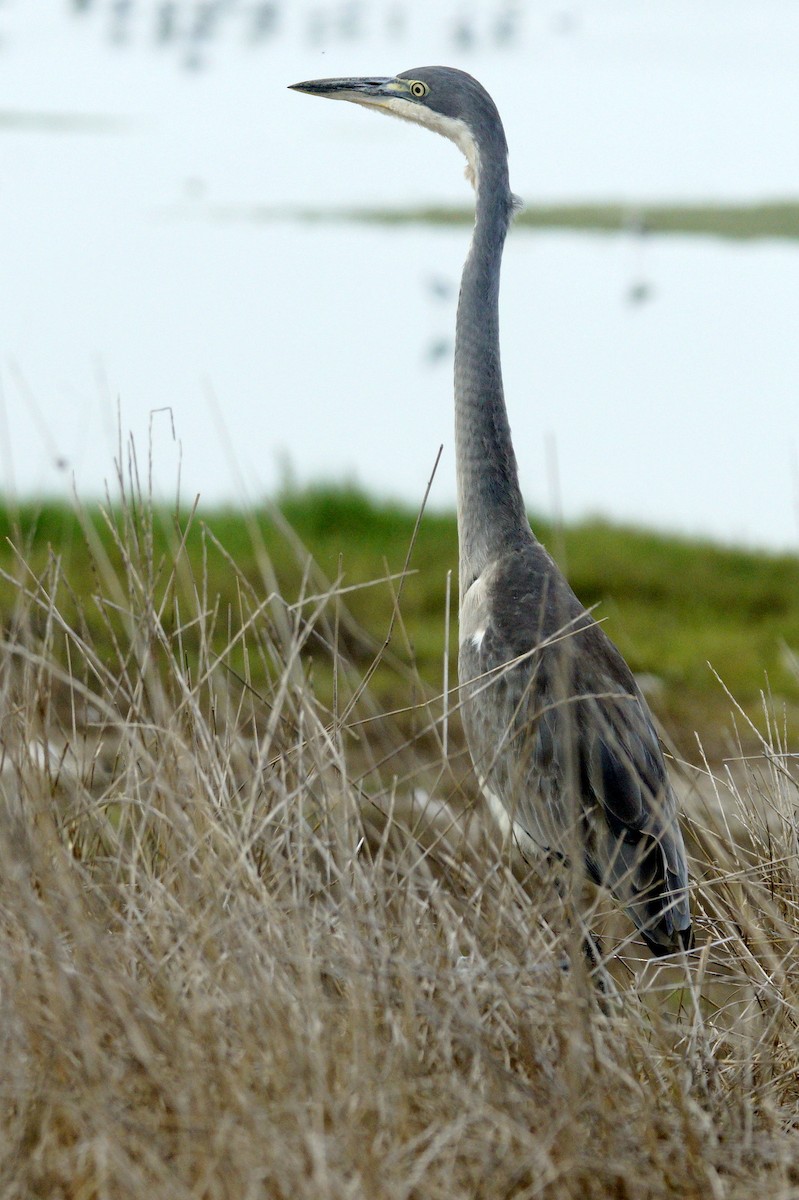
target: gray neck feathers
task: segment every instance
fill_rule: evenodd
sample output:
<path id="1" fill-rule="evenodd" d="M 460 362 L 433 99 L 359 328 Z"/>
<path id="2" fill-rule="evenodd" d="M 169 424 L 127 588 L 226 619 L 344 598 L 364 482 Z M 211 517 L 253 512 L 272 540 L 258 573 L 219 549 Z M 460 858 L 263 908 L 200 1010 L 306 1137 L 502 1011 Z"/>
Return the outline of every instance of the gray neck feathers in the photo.
<path id="1" fill-rule="evenodd" d="M 504 154 L 486 162 L 480 155 L 474 233 L 462 276 L 456 327 L 455 362 L 455 433 L 461 597 L 480 572 L 505 549 L 531 535 L 518 482 L 518 474 L 504 399 L 500 362 L 498 308 L 501 256 L 514 204 L 508 181 L 507 161 Z"/>

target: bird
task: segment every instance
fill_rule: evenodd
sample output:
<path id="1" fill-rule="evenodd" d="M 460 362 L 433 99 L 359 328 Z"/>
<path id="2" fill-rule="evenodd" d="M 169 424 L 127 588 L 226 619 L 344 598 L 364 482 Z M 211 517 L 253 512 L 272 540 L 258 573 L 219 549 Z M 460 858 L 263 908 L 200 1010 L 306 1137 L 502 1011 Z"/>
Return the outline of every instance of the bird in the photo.
<path id="1" fill-rule="evenodd" d="M 519 202 L 510 189 L 507 140 L 497 107 L 486 89 L 470 75 L 453 67 L 427 66 L 384 77 L 316 79 L 290 85 L 297 92 L 350 102 L 421 125 L 453 141 L 466 158 L 466 176 L 476 191 L 474 227 L 462 275 L 456 319 L 454 363 L 455 444 L 459 559 L 459 688 L 466 739 L 477 780 L 493 814 L 514 837 L 525 859 L 543 859 L 609 890 L 656 957 L 685 952 L 693 947 L 687 864 L 675 797 L 650 709 L 626 661 L 591 612 L 579 601 L 560 569 L 533 532 L 525 508 L 503 390 L 499 334 L 500 269 L 507 233 Z"/>

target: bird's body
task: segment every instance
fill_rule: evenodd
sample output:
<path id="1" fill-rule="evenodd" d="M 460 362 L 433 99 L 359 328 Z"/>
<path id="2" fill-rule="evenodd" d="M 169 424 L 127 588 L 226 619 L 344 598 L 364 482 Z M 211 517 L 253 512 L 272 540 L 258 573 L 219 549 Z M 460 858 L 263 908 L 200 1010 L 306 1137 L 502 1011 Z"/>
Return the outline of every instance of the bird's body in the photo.
<path id="1" fill-rule="evenodd" d="M 515 203 L 508 181 L 507 146 L 499 115 L 488 93 L 472 77 L 451 68 L 427 66 L 390 79 L 322 80 L 294 85 L 297 90 L 360 103 L 413 120 L 449 137 L 464 151 L 476 193 L 475 228 L 462 276 L 455 345 L 455 428 L 458 511 L 460 602 L 459 677 L 467 741 L 478 779 L 495 812 L 505 814 L 525 854 L 540 853 L 584 866 L 590 878 L 611 890 L 639 928 L 653 953 L 662 955 L 692 944 L 685 855 L 676 806 L 649 710 L 623 657 L 576 597 L 559 569 L 531 532 L 522 497 L 503 393 L 499 347 L 498 298 L 502 251 Z"/>

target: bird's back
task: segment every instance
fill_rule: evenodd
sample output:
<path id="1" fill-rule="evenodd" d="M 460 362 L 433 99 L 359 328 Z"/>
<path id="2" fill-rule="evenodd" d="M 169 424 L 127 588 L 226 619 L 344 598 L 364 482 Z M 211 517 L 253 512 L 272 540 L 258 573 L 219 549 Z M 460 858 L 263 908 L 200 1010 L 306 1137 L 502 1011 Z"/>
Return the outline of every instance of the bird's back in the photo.
<path id="1" fill-rule="evenodd" d="M 677 820 L 677 809 L 648 707 L 624 659 L 596 621 L 585 611 L 545 549 L 529 534 L 491 563 L 465 592 L 461 602 L 459 670 L 464 722 L 472 758 L 484 792 L 508 814 L 522 850 L 583 862 L 591 879 L 610 888 L 631 916 L 655 954 L 668 953 L 691 942 L 685 851 Z"/>

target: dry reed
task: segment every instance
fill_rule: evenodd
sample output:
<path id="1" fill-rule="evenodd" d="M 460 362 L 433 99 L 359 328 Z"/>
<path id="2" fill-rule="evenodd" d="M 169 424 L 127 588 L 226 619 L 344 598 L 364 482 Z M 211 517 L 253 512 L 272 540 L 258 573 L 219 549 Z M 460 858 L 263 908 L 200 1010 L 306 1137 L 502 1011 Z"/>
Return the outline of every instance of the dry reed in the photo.
<path id="1" fill-rule="evenodd" d="M 527 872 L 486 826 L 459 747 L 456 706 L 451 704 L 448 759 L 442 754 L 441 701 L 421 701 L 418 736 L 408 741 L 376 707 L 340 648 L 345 598 L 309 564 L 304 597 L 280 597 L 265 553 L 260 588 L 239 577 L 239 611 L 222 612 L 184 551 L 178 522 L 170 561 L 152 560 L 153 508 L 130 484 L 107 517 L 115 533 L 117 563 L 105 555 L 88 520 L 83 527 L 95 553 L 95 603 L 113 637 L 114 657 L 101 659 L 80 620 L 66 623 L 59 606 L 70 588 L 56 554 L 38 579 L 18 559 L 16 614 L 2 634 L 0 802 L 0 994 L 2 1006 L 0 1193 L 5 1199 L 152 1197 L 433 1200 L 449 1198 L 799 1197 L 796 774 L 783 747 L 764 742 L 762 759 L 732 776 L 697 771 L 699 799 L 688 797 L 700 947 L 688 964 L 651 964 L 627 941 L 628 925 L 611 916 L 605 993 L 590 978 L 549 882 Z M 318 703 L 302 652 L 311 637 L 336 660 L 334 710 Z M 266 667 L 266 694 L 228 665 L 233 648 Z M 225 628 L 229 651 L 215 655 L 211 633 Z M 604 922 L 607 897 L 595 897 L 591 921 Z"/>

